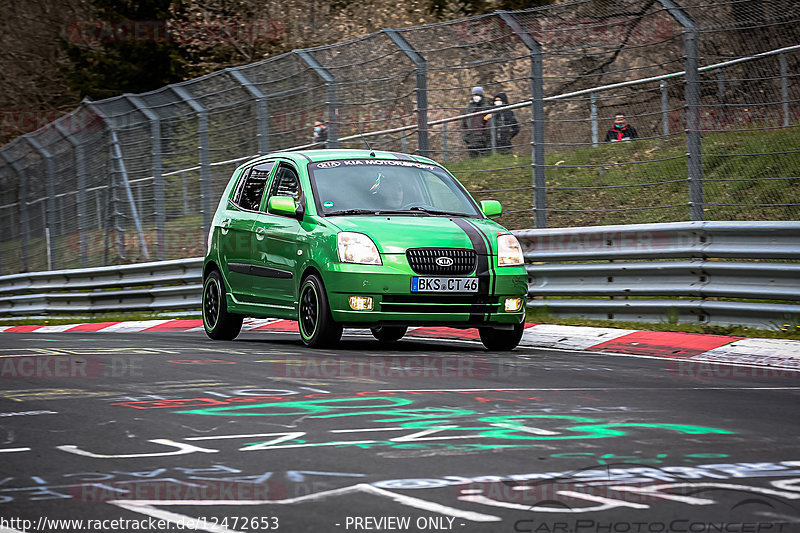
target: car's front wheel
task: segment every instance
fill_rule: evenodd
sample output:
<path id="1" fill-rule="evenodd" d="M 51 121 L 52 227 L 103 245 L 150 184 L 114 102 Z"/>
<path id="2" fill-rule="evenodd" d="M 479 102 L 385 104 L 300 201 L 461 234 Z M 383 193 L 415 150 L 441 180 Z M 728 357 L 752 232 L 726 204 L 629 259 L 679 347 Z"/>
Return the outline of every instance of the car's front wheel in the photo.
<path id="1" fill-rule="evenodd" d="M 332 318 L 325 289 L 321 279 L 316 274 L 312 274 L 303 280 L 300 290 L 298 317 L 299 329 L 303 343 L 310 347 L 323 347 L 333 345 L 340 340 L 342 333 L 342 326 L 334 322 Z"/>
<path id="2" fill-rule="evenodd" d="M 512 330 L 487 327 L 483 327 L 479 328 L 479 334 L 482 342 L 487 349 L 493 351 L 506 351 L 514 349 L 520 343 L 524 330 L 524 324 L 516 324 Z"/>
<path id="3" fill-rule="evenodd" d="M 404 326 L 379 326 L 370 328 L 373 336 L 378 340 L 382 342 L 394 342 L 402 338 L 406 333 L 408 328 Z"/>
<path id="4" fill-rule="evenodd" d="M 244 316 L 228 313 L 224 285 L 219 271 L 213 270 L 206 278 L 203 286 L 202 305 L 202 313 L 204 329 L 209 338 L 216 340 L 232 340 L 237 337 L 241 330 Z"/>

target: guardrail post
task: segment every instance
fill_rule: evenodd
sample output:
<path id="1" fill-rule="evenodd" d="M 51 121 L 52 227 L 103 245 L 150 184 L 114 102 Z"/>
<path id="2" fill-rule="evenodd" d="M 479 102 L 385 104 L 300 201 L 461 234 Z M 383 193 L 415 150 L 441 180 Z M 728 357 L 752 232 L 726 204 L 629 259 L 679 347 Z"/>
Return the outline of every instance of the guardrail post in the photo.
<path id="1" fill-rule="evenodd" d="M 337 97 L 336 82 L 334 76 L 313 57 L 307 50 L 301 49 L 296 49 L 292 51 L 299 56 L 324 82 L 326 87 L 326 103 L 328 118 L 328 139 L 326 144 L 326 148 L 338 148 L 338 120 Z"/>
<path id="2" fill-rule="evenodd" d="M 418 131 L 418 153 L 425 157 L 429 157 L 429 143 L 427 121 L 428 104 L 427 95 L 427 65 L 426 61 L 396 29 L 384 29 L 383 31 L 402 52 L 414 63 L 416 78 L 416 100 Z"/>
<path id="3" fill-rule="evenodd" d="M 187 103 L 196 114 L 198 119 L 198 125 L 199 155 L 201 171 L 201 207 L 203 219 L 203 234 L 207 235 L 210 229 L 211 223 L 211 185 L 209 151 L 209 132 L 208 115 L 207 110 L 194 99 L 187 90 L 182 87 L 175 85 L 167 86 L 186 103 Z"/>
<path id="4" fill-rule="evenodd" d="M 55 217 L 56 213 L 55 196 L 55 167 L 52 154 L 34 137 L 30 133 L 22 136 L 34 149 L 40 153 L 45 162 L 47 175 L 46 184 L 46 192 L 47 196 L 46 203 L 46 237 L 51 237 L 50 232 L 54 233 L 53 237 L 60 235 L 56 230 L 56 221 Z M 53 252 L 52 247 L 48 247 L 48 268 L 51 270 L 57 267 L 57 263 Z"/>
<path id="5" fill-rule="evenodd" d="M 27 200 L 27 181 L 25 172 L 20 164 L 18 159 L 13 159 L 4 149 L 0 153 L 16 174 L 19 181 L 19 192 L 18 205 L 20 221 L 20 234 L 21 266 L 23 272 L 27 272 L 29 267 L 28 260 L 29 222 Z"/>
<path id="6" fill-rule="evenodd" d="M 598 147 L 599 143 L 598 122 L 598 115 L 597 108 L 596 95 L 593 91 L 591 94 L 590 92 L 591 123 L 592 143 L 593 147 Z"/>
<path id="7" fill-rule="evenodd" d="M 546 185 L 544 159 L 544 105 L 543 82 L 543 54 L 541 44 L 526 31 L 522 27 L 512 13 L 504 11 L 496 11 L 498 15 L 521 40 L 530 51 L 531 114 L 532 139 L 533 199 L 534 223 L 535 228 L 546 228 Z"/>
<path id="8" fill-rule="evenodd" d="M 779 59 L 781 82 L 781 93 L 783 116 L 783 127 L 789 127 L 790 121 L 788 85 L 788 72 L 787 61 L 784 53 L 779 53 Z"/>
<path id="9" fill-rule="evenodd" d="M 85 155 L 83 147 L 83 143 L 73 138 L 63 125 L 58 120 L 53 123 L 57 131 L 73 146 L 75 155 L 76 164 L 77 192 L 77 219 L 79 231 L 79 236 L 80 262 L 82 268 L 88 268 L 88 222 L 86 210 L 86 174 Z"/>
<path id="10" fill-rule="evenodd" d="M 166 259 L 166 249 L 165 224 L 166 218 L 165 195 L 165 187 L 163 173 L 161 145 L 160 117 L 148 107 L 144 103 L 139 97 L 128 94 L 122 95 L 147 118 L 150 123 L 151 133 L 150 131 L 152 155 L 151 163 L 154 180 L 155 212 L 156 218 L 156 243 L 157 249 L 156 254 L 158 259 L 162 260 Z"/>
<path id="11" fill-rule="evenodd" d="M 257 137 L 258 155 L 264 155 L 269 153 L 269 142 L 268 140 L 269 126 L 268 102 L 267 97 L 246 75 L 236 68 L 227 68 L 226 71 L 246 90 L 254 97 L 256 103 Z"/>
<path id="12" fill-rule="evenodd" d="M 694 221 L 704 221 L 704 203 L 700 109 L 701 104 L 700 95 L 698 33 L 695 21 L 673 0 L 658 0 L 659 2 L 684 29 L 685 77 L 686 123 L 689 191 L 690 219 Z"/>

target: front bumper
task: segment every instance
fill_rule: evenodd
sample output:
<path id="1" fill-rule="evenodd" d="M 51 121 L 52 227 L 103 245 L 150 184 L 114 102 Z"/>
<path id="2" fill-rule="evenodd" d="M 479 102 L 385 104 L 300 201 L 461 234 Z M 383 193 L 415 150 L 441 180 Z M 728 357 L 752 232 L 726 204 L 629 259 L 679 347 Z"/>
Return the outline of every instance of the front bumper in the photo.
<path id="1" fill-rule="evenodd" d="M 404 256 L 387 254 L 382 257 L 384 264 L 380 266 L 330 263 L 323 276 L 333 319 L 343 325 L 362 327 L 376 325 L 431 325 L 465 327 L 512 325 L 522 323 L 525 317 L 524 299 L 527 293 L 527 276 L 524 266 L 493 268 L 483 277 L 480 293 L 417 293 L 411 291 L 411 278 L 418 275 L 412 271 Z M 373 309 L 358 311 L 351 309 L 349 301 L 350 296 L 369 296 L 373 298 Z M 518 311 L 508 312 L 504 309 L 505 298 L 523 298 L 523 304 Z"/>

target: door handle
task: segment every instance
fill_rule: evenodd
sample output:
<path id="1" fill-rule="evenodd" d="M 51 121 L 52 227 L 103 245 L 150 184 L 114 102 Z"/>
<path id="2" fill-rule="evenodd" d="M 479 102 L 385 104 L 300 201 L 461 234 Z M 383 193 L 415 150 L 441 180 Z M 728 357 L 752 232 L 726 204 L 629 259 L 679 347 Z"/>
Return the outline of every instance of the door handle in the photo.
<path id="1" fill-rule="evenodd" d="M 223 220 L 221 223 L 221 227 L 225 228 L 229 228 L 232 221 L 229 217 L 228 219 Z"/>
<path id="2" fill-rule="evenodd" d="M 264 227 L 257 227 L 255 231 L 257 240 L 261 241 L 262 240 L 264 239 L 268 232 Z"/>

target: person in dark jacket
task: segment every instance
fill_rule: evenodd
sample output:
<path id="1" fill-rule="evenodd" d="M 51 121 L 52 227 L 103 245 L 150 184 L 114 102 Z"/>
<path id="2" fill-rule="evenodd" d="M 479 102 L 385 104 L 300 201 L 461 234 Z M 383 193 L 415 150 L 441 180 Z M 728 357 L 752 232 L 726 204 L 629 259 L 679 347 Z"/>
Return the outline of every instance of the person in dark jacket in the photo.
<path id="1" fill-rule="evenodd" d="M 615 115 L 614 126 L 608 130 L 605 138 L 605 142 L 611 142 L 628 141 L 637 138 L 638 136 L 637 132 L 634 127 L 627 123 L 624 114 L 620 113 Z"/>
<path id="2" fill-rule="evenodd" d="M 319 121 L 315 121 L 313 133 L 312 138 L 312 142 L 318 144 L 318 148 L 324 148 L 326 147 L 328 131 L 327 133 L 327 127 L 324 122 L 317 120 Z"/>
<path id="3" fill-rule="evenodd" d="M 461 122 L 462 138 L 468 148 L 470 157 L 477 157 L 483 155 L 488 155 L 490 143 L 490 137 L 489 122 L 491 115 L 487 114 L 463 118 Z M 487 105 L 484 95 L 484 91 L 482 87 L 477 86 L 472 89 L 471 100 L 462 113 L 465 114 L 481 111 L 487 111 L 491 108 Z"/>
<path id="4" fill-rule="evenodd" d="M 507 154 L 511 153 L 511 140 L 518 134 L 520 129 L 515 116 L 512 110 L 502 110 L 493 114 L 493 118 L 496 137 L 496 143 L 497 151 L 502 154 Z M 509 105 L 508 96 L 502 92 L 494 96 L 494 106 L 504 106 Z"/>

